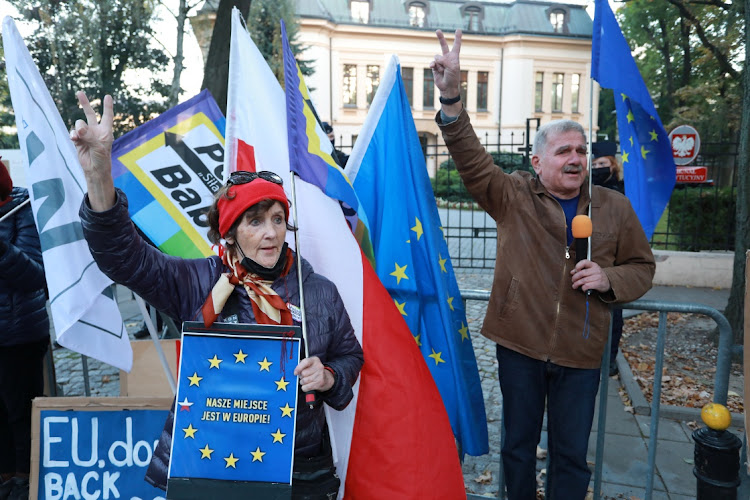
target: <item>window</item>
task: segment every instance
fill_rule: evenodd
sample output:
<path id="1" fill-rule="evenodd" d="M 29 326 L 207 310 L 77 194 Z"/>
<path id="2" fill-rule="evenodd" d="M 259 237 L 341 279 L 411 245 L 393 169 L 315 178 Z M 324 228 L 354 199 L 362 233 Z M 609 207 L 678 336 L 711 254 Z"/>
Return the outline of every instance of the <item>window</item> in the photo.
<path id="1" fill-rule="evenodd" d="M 432 70 L 428 68 L 423 70 L 423 108 L 428 109 L 433 109 L 435 97 L 434 92 L 434 79 L 433 75 Z"/>
<path id="2" fill-rule="evenodd" d="M 552 26 L 555 33 L 563 33 L 565 24 L 565 11 L 557 9 L 550 12 L 549 16 L 550 22 Z"/>
<path id="3" fill-rule="evenodd" d="M 426 13 L 425 4 L 421 2 L 412 2 L 408 8 L 409 22 L 410 26 L 419 27 L 421 28 L 425 26 L 425 21 Z"/>
<path id="4" fill-rule="evenodd" d="M 571 95 L 571 112 L 575 113 L 579 112 L 579 105 L 580 83 L 580 74 L 572 74 Z"/>
<path id="5" fill-rule="evenodd" d="M 482 23 L 483 19 L 483 10 L 481 6 L 473 3 L 462 6 L 462 14 L 465 26 L 467 31 L 482 31 L 483 27 Z"/>
<path id="6" fill-rule="evenodd" d="M 480 71 L 477 77 L 477 109 L 480 111 L 487 111 L 488 93 L 488 72 L 484 72 Z"/>
<path id="7" fill-rule="evenodd" d="M 468 71 L 462 70 L 460 73 L 460 93 L 461 99 L 465 107 L 468 102 Z"/>
<path id="8" fill-rule="evenodd" d="M 562 105 L 563 85 L 564 75 L 561 73 L 553 73 L 552 92 L 552 112 L 562 112 Z"/>
<path id="9" fill-rule="evenodd" d="M 350 10 L 352 19 L 357 22 L 364 24 L 368 24 L 369 20 L 370 6 L 370 2 L 366 1 L 350 0 Z"/>
<path id="10" fill-rule="evenodd" d="M 343 103 L 345 107 L 356 107 L 357 95 L 357 65 L 345 64 L 343 74 Z"/>
<path id="11" fill-rule="evenodd" d="M 543 72 L 537 72 L 535 79 L 535 111 L 540 113 L 543 109 L 543 90 L 544 76 Z"/>
<path id="12" fill-rule="evenodd" d="M 406 96 L 410 105 L 412 105 L 413 93 L 413 68 L 402 68 L 402 78 L 404 85 Z"/>
<path id="13" fill-rule="evenodd" d="M 375 94 L 379 85 L 379 71 L 380 67 L 376 65 L 367 65 L 366 88 L 367 105 L 371 104 Z"/>

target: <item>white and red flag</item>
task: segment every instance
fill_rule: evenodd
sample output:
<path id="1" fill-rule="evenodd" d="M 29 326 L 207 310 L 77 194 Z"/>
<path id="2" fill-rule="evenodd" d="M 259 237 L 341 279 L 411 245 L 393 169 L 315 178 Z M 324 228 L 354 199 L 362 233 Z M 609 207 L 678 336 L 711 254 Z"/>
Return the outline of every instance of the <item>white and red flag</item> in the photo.
<path id="1" fill-rule="evenodd" d="M 393 301 L 364 256 L 344 217 L 340 204 L 315 185 L 296 179 L 296 198 L 301 252 L 315 270 L 336 284 L 364 351 L 365 363 L 359 379 L 354 387 L 355 398 L 343 412 L 327 409 L 337 471 L 342 480 L 341 496 L 348 498 L 463 498 L 465 494 L 460 463 L 448 416 L 437 388 L 409 330 Z M 233 14 L 225 145 L 229 171 L 235 171 L 237 158 L 250 153 L 241 163 L 245 169 L 251 164 L 255 170 L 271 170 L 282 176 L 290 200 L 288 131 L 284 92 L 243 26 L 236 8 Z M 322 149 L 331 145 L 314 121 L 308 130 L 322 138 L 316 142 Z"/>

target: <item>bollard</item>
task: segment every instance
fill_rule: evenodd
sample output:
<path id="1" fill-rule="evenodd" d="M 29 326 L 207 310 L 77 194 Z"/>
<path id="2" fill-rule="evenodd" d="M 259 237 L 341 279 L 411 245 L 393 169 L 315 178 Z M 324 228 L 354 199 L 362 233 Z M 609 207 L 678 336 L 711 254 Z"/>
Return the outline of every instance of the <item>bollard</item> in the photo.
<path id="1" fill-rule="evenodd" d="M 739 451 L 742 445 L 740 439 L 730 432 L 726 431 L 731 421 L 731 416 L 726 407 L 711 402 L 703 408 L 701 415 L 704 422 L 708 426 L 695 430 L 692 435 L 695 444 L 694 457 L 695 466 L 693 472 L 697 479 L 697 500 L 737 500 L 737 489 L 740 484 L 739 472 L 740 462 Z"/>

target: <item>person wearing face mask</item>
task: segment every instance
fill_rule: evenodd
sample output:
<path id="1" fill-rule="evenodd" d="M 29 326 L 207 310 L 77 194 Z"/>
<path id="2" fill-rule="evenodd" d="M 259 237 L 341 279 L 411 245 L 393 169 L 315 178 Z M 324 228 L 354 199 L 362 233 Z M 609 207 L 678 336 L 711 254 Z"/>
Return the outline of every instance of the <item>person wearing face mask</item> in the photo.
<path id="1" fill-rule="evenodd" d="M 592 164 L 591 175 L 593 184 L 612 189 L 624 194 L 623 169 L 616 157 L 616 143 L 609 141 L 599 141 L 592 144 Z M 622 309 L 613 309 L 612 320 L 612 339 L 611 343 L 609 376 L 615 376 L 620 373 L 616 362 L 616 357 L 619 350 L 619 344 L 622 335 L 623 321 L 623 314 Z"/>
<path id="2" fill-rule="evenodd" d="M 613 189 L 624 194 L 623 169 L 616 157 L 616 143 L 609 141 L 599 141 L 592 144 L 592 168 L 591 172 L 593 184 Z"/>
<path id="3" fill-rule="evenodd" d="M 284 243 L 287 231 L 296 229 L 289 224 L 289 204 L 279 176 L 271 172 L 235 171 L 218 192 L 208 213 L 209 239 L 220 246 L 220 255 L 202 259 L 184 259 L 166 255 L 148 244 L 139 236 L 128 214 L 126 194 L 114 187 L 111 172 L 111 158 L 113 106 L 111 96 L 105 96 L 103 114 L 100 123 L 85 94 L 78 92 L 78 98 L 87 120 L 78 120 L 71 133 L 87 183 L 87 192 L 80 210 L 83 232 L 99 268 L 115 282 L 125 285 L 161 311 L 179 321 L 230 322 L 282 325 L 300 324 L 291 313 L 299 307 L 298 273 L 302 275 L 307 317 L 307 352 L 294 371 L 302 383 L 297 405 L 292 499 L 303 500 L 336 498 L 340 484 L 333 462 L 323 401 L 335 410 L 343 410 L 353 398 L 353 388 L 363 364 L 363 354 L 336 286 L 329 280 L 315 272 L 305 259 L 299 268 L 295 253 Z M 171 412 L 145 478 L 155 486 L 166 489 L 174 413 Z M 317 400 L 312 409 L 305 403 L 303 392 L 317 391 Z"/>
<path id="4" fill-rule="evenodd" d="M 650 288 L 656 265 L 648 241 L 629 200 L 620 194 L 596 185 L 589 191 L 586 136 L 582 125 L 572 120 L 556 120 L 543 123 L 535 133 L 531 161 L 536 176 L 522 170 L 507 174 L 494 164 L 492 156 L 485 150 L 462 103 L 460 89 L 460 65 L 461 31 L 457 29 L 452 49 L 439 29 L 436 33 L 441 51 L 430 64 L 442 107 L 434 117 L 467 191 L 496 223 L 498 238 L 492 289 L 481 333 L 495 343 L 505 434 L 501 454 L 509 500 L 536 499 L 536 453 L 546 412 L 548 457 L 547 500 L 582 500 L 586 497 L 591 474 L 586 459 L 600 377 L 601 360 L 607 342 L 611 303 L 636 300 Z M 571 229 L 573 217 L 590 212 L 594 224 L 590 258 L 577 257 Z"/>
<path id="5" fill-rule="evenodd" d="M 328 122 L 322 122 L 321 125 L 323 129 L 331 143 L 334 149 L 332 155 L 337 163 L 341 168 L 344 168 L 348 162 L 349 156 L 340 150 L 335 147 L 335 136 L 333 128 Z"/>

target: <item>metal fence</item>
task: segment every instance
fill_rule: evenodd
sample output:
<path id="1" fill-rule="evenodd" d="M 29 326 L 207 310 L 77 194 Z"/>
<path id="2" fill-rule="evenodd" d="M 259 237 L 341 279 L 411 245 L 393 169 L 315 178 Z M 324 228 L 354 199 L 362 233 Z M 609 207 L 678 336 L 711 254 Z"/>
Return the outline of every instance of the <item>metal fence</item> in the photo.
<path id="1" fill-rule="evenodd" d="M 651 239 L 652 248 L 662 250 L 695 251 L 734 251 L 737 148 L 737 143 L 702 143 L 700 154 L 693 165 L 707 167 L 708 183 L 677 184 L 669 204 Z M 460 179 L 450 173 L 454 167 L 446 148 L 439 136 L 437 144 L 422 144 L 427 164 L 437 166 L 433 186 L 453 266 L 459 268 L 479 268 L 490 269 L 494 267 L 497 234 L 495 222 L 473 202 Z M 486 134 L 480 138 L 486 150 L 496 157 L 496 163 L 503 163 L 502 155 L 513 156 L 503 167 L 507 171 L 519 169 L 531 170 L 529 154 L 528 133 L 511 134 L 509 142 L 500 142 L 499 137 Z M 337 146 L 345 152 L 350 152 L 352 144 Z"/>
<path id="2" fill-rule="evenodd" d="M 658 334 L 656 347 L 652 402 L 649 409 L 651 431 L 649 437 L 646 479 L 644 485 L 646 489 L 645 500 L 651 500 L 653 496 L 661 401 L 661 389 L 667 326 L 667 312 L 693 313 L 708 316 L 716 322 L 719 332 L 719 340 L 716 371 L 714 381 L 713 402 L 726 405 L 728 396 L 732 349 L 732 331 L 728 320 L 716 309 L 699 304 L 644 300 L 638 300 L 627 304 L 617 304 L 618 308 L 659 312 Z M 593 498 L 601 499 L 602 477 L 604 462 L 604 442 L 606 434 L 606 424 L 608 399 L 609 372 L 610 360 L 611 322 L 608 342 L 603 355 L 599 393 L 599 411 L 597 425 L 598 430 L 596 446 L 595 465 L 593 476 Z M 460 291 L 463 301 L 472 300 L 489 301 L 490 292 L 482 290 L 462 290 Z M 505 498 L 504 490 L 505 482 L 502 460 L 498 464 L 499 476 L 498 499 Z M 478 500 L 483 497 L 476 495 L 468 495 L 469 500 Z M 500 443 L 504 441 L 505 428 L 502 426 Z M 746 436 L 743 446 L 747 446 Z M 737 346 L 740 351 L 742 346 Z"/>

